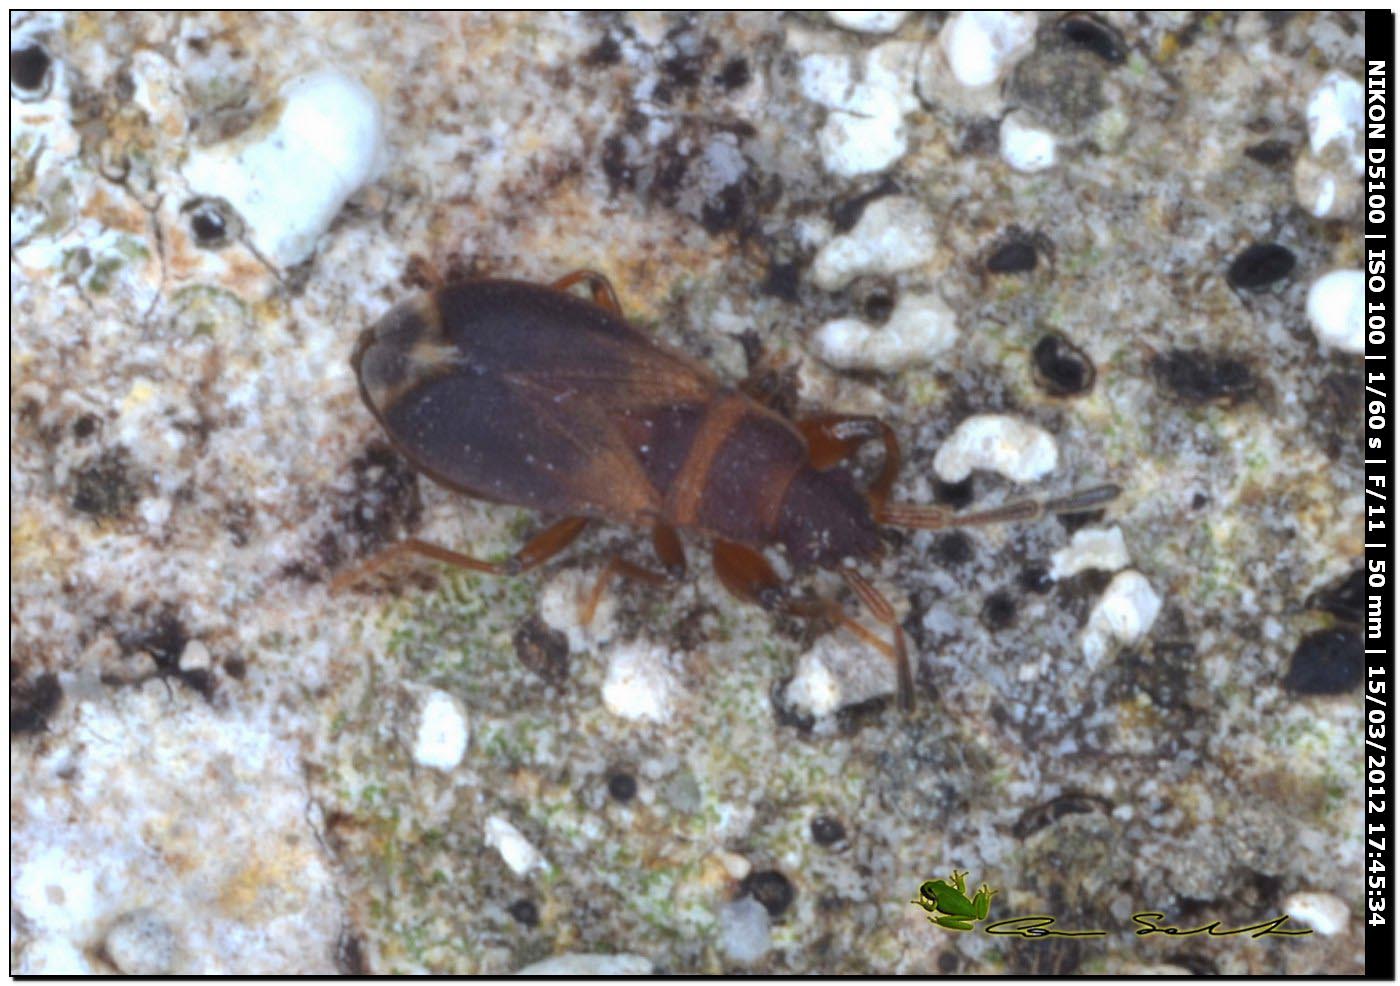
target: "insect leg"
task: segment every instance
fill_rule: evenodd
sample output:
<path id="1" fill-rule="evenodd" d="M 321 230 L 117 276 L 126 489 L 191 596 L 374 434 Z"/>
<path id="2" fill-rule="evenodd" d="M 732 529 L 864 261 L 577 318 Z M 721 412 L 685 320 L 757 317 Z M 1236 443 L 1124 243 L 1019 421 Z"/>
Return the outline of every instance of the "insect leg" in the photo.
<path id="1" fill-rule="evenodd" d="M 892 428 L 875 417 L 828 414 L 799 419 L 797 426 L 808 442 L 810 462 L 813 467 L 819 470 L 829 469 L 853 455 L 866 442 L 879 437 L 884 446 L 885 454 L 880 473 L 865 494 L 877 516 L 883 508 L 895 481 L 901 464 L 901 452 Z"/>
<path id="2" fill-rule="evenodd" d="M 622 311 L 616 293 L 607 277 L 599 272 L 585 269 L 580 269 L 564 276 L 549 286 L 555 290 L 564 291 L 582 281 L 587 281 L 594 303 L 621 317 Z"/>
<path id="3" fill-rule="evenodd" d="M 653 544 L 656 555 L 669 575 L 674 578 L 679 578 L 685 574 L 687 567 L 684 549 L 674 528 L 658 524 L 652 528 Z"/>
<path id="4" fill-rule="evenodd" d="M 898 694 L 901 708 L 907 712 L 913 709 L 914 692 L 912 671 L 902 628 L 891 604 L 867 579 L 853 568 L 843 567 L 840 572 L 848 585 L 857 595 L 876 620 L 892 629 L 894 638 L 893 655 L 898 681 Z"/>
<path id="5" fill-rule="evenodd" d="M 761 553 L 751 548 L 732 542 L 716 540 L 713 547 L 713 563 L 716 574 L 727 590 L 738 598 L 771 609 L 782 601 L 781 581 L 768 562 Z"/>
<path id="6" fill-rule="evenodd" d="M 665 569 L 664 575 L 618 557 L 613 557 L 601 572 L 580 612 L 581 622 L 586 626 L 590 624 L 604 592 L 614 575 L 620 575 L 654 585 L 660 585 L 683 576 L 686 570 L 684 550 L 674 528 L 657 524 L 652 529 L 654 548 Z"/>
<path id="7" fill-rule="evenodd" d="M 417 555 L 461 568 L 496 575 L 511 575 L 521 573 L 539 565 L 561 551 L 577 538 L 587 524 L 587 518 L 564 518 L 551 525 L 531 539 L 512 557 L 501 563 L 488 562 L 415 538 L 407 538 L 390 545 L 357 566 L 339 574 L 331 583 L 330 590 L 334 593 L 358 582 L 407 554 Z"/>
<path id="8" fill-rule="evenodd" d="M 877 510 L 875 518 L 878 523 L 921 529 L 939 529 L 1035 519 L 1047 513 L 1064 514 L 1080 513 L 1094 510 L 1116 498 L 1122 490 L 1116 485 L 1106 484 L 1059 497 L 1042 500 L 1029 499 L 1017 501 L 987 510 L 956 514 L 942 508 L 929 505 L 903 504 L 888 504 Z"/>
<path id="9" fill-rule="evenodd" d="M 579 612 L 580 622 L 586 627 L 591 623 L 604 592 L 615 575 L 619 575 L 653 585 L 662 585 L 670 581 L 667 575 L 656 572 L 616 556 L 609 560 L 595 582 L 593 587 Z"/>

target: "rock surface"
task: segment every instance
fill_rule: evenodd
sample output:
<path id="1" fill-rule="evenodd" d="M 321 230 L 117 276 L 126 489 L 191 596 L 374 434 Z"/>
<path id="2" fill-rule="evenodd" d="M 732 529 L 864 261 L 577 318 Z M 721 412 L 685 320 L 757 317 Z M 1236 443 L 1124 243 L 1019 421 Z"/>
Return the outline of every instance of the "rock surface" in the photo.
<path id="1" fill-rule="evenodd" d="M 1331 272 L 1361 270 L 1352 82 L 1364 78 L 1359 13 L 1025 14 L 1026 20 L 791 14 L 12 13 L 11 27 L 11 960 L 17 974 L 500 974 L 541 968 L 699 974 L 1124 974 L 1165 964 L 1240 976 L 1362 971 L 1361 707 L 1351 661 L 1359 629 L 1309 600 L 1360 569 L 1362 365 L 1349 318 L 1308 290 Z M 635 323 L 737 382 L 752 330 L 776 369 L 794 367 L 798 408 L 878 415 L 891 422 L 905 453 L 896 499 L 960 510 L 1116 482 L 1124 492 L 1098 516 L 960 531 L 902 532 L 866 570 L 897 601 L 918 678 L 918 709 L 906 718 L 891 699 L 887 658 L 854 637 L 740 604 L 712 577 L 703 540 L 688 537 L 689 575 L 664 588 L 615 579 L 590 623 L 578 610 L 609 556 L 652 565 L 649 534 L 596 524 L 542 572 L 496 580 L 407 560 L 333 595 L 331 579 L 405 535 L 502 559 L 542 524 L 526 510 L 467 501 L 414 474 L 361 403 L 348 359 L 359 330 L 440 274 L 553 280 L 578 267 L 606 271 Z M 937 929 L 909 899 L 956 868 L 995 888 L 992 917 L 1053 909 L 1062 926 L 1111 928 L 1108 937 L 1052 953 Z M 1138 908 L 1190 915 L 1207 899 L 1227 924 L 1274 917 L 1293 900 L 1321 932 L 1268 950 L 1225 940 L 1149 957 L 1126 917 Z M 970 457 L 940 479 L 933 463 L 963 421 L 1001 415 L 1049 438 L 1056 456 Z M 1032 352 L 1050 332 L 1072 341 L 1094 369 L 1085 387 L 1051 395 L 1039 383 Z M 1231 286 L 1231 264 L 1254 244 L 1279 244 L 1291 261 L 1247 292 Z M 1063 553 L 1079 525 L 1121 532 L 1132 570 L 1111 575 L 1086 559 L 1123 560 L 1115 545 Z M 843 319 L 894 345 L 836 360 L 821 327 Z M 247 165 L 273 159 L 307 196 L 255 201 Z M 1291 655 L 1328 641 L 1326 687 L 1287 687 Z M 1013 108 L 1054 147 L 1003 158 L 1002 117 Z M 942 39 L 980 22 L 982 61 L 953 73 Z M 791 892 L 782 912 L 764 917 L 739 883 L 757 872 Z M 1012 238 L 1032 244 L 1039 263 L 991 277 L 984 259 Z M 320 106 L 290 157 L 267 156 L 290 111 Z M 797 574 L 799 589 L 843 601 L 877 633 L 833 574 Z M 955 318 L 904 324 L 919 299 L 937 298 Z M 330 101 L 305 100 L 304 79 L 335 80 Z"/>

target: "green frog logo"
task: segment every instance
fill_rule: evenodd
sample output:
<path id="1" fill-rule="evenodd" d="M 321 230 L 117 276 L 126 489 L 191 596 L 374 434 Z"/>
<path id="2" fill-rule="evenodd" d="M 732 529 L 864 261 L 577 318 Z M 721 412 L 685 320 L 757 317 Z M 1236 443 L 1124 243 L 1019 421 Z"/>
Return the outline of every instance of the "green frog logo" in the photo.
<path id="1" fill-rule="evenodd" d="M 919 898 L 910 902 L 925 909 L 930 922 L 952 930 L 971 931 L 975 922 L 985 920 L 988 915 L 991 899 L 995 892 L 984 882 L 974 896 L 969 900 L 964 879 L 968 872 L 954 870 L 948 882 L 941 880 L 926 881 L 920 886 Z"/>

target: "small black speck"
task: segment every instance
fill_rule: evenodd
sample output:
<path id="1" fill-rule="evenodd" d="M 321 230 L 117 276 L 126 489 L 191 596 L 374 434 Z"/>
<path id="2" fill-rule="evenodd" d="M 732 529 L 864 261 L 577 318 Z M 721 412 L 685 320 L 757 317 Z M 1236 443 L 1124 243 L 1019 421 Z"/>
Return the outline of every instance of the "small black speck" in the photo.
<path id="1" fill-rule="evenodd" d="M 739 88 L 745 85 L 750 81 L 751 75 L 748 61 L 742 57 L 736 57 L 727 61 L 721 69 L 716 79 L 724 88 L 731 90 Z"/>
<path id="2" fill-rule="evenodd" d="M 46 728 L 47 721 L 57 708 L 62 696 L 62 688 L 56 675 L 50 672 L 41 673 L 31 683 L 13 681 L 14 665 L 11 664 L 12 675 L 10 698 L 10 734 L 38 732 Z"/>
<path id="3" fill-rule="evenodd" d="M 940 504 L 945 505 L 953 509 L 961 509 L 971 504 L 974 496 L 973 480 L 971 476 L 956 483 L 935 480 L 933 493 L 934 499 Z"/>
<path id="4" fill-rule="evenodd" d="M 829 815 L 818 815 L 811 820 L 810 827 L 812 838 L 818 844 L 824 846 L 832 846 L 846 839 L 846 830 L 844 825 L 839 819 Z"/>
<path id="5" fill-rule="evenodd" d="M 868 205 L 878 199 L 899 192 L 899 185 L 887 174 L 873 187 L 833 204 L 830 211 L 831 219 L 837 233 L 845 233 L 856 226 Z"/>
<path id="6" fill-rule="evenodd" d="M 1167 355 L 1156 357 L 1152 363 L 1152 369 L 1160 383 L 1183 403 L 1196 404 L 1219 400 L 1231 402 L 1248 396 L 1253 389 L 1253 376 L 1246 363 L 1229 356 L 1215 355 L 1199 350 L 1172 349 Z"/>
<path id="7" fill-rule="evenodd" d="M 1060 32 L 1063 39 L 1069 44 L 1089 51 L 1111 64 L 1121 64 L 1126 60 L 1127 50 L 1123 40 L 1117 31 L 1097 17 L 1084 14 L 1072 14 L 1060 22 Z"/>
<path id="8" fill-rule="evenodd" d="M 527 898 L 521 898 L 509 905 L 508 911 L 517 922 L 526 927 L 533 928 L 539 924 L 539 913 L 536 904 Z"/>
<path id="9" fill-rule="evenodd" d="M 1227 276 L 1230 284 L 1236 288 L 1258 291 L 1288 276 L 1294 269 L 1297 260 L 1291 250 L 1277 243 L 1257 243 L 1248 247 L 1234 258 L 1229 268 Z"/>
<path id="10" fill-rule="evenodd" d="M 860 303 L 861 313 L 865 320 L 877 325 L 882 324 L 888 320 L 895 306 L 895 291 L 877 285 L 865 294 Z"/>
<path id="11" fill-rule="evenodd" d="M 942 564 L 950 566 L 962 565 L 972 559 L 974 553 L 971 539 L 964 532 L 955 531 L 940 536 L 936 541 L 934 547 L 934 554 Z"/>
<path id="12" fill-rule="evenodd" d="M 1206 494 L 1198 492 L 1192 496 L 1191 507 L 1194 511 L 1202 509 L 1210 502 L 1209 498 Z"/>
<path id="13" fill-rule="evenodd" d="M 796 261 L 770 264 L 767 275 L 760 289 L 763 294 L 787 301 L 797 301 L 801 267 Z"/>
<path id="14" fill-rule="evenodd" d="M 116 517 L 121 515 L 137 500 L 137 492 L 129 474 L 125 452 L 121 449 L 109 449 L 78 471 L 75 477 L 71 504 L 75 510 L 96 517 Z"/>
<path id="15" fill-rule="evenodd" d="M 1040 338 L 1033 350 L 1033 361 L 1037 384 L 1051 396 L 1064 397 L 1085 393 L 1093 387 L 1096 376 L 1094 365 L 1085 353 L 1059 333 L 1050 332 Z"/>
<path id="16" fill-rule="evenodd" d="M 1034 245 L 1028 241 L 1016 240 L 998 246 L 987 258 L 986 267 L 989 272 L 1001 274 L 1006 273 L 1022 273 L 1034 270 L 1037 264 L 1038 254 Z"/>
<path id="17" fill-rule="evenodd" d="M 225 673 L 231 678 L 237 680 L 241 680 L 246 676 L 247 670 L 247 663 L 243 658 L 235 656 L 231 656 L 224 659 L 223 666 Z"/>
<path id="18" fill-rule="evenodd" d="M 611 35 L 607 35 L 596 45 L 585 54 L 582 59 L 583 64 L 592 67 L 601 67 L 615 65 L 621 60 L 621 48 L 616 39 Z"/>
<path id="19" fill-rule="evenodd" d="M 1037 594 L 1043 594 L 1049 591 L 1054 585 L 1054 581 L 1050 576 L 1049 569 L 1041 564 L 1029 564 L 1022 568 L 1017 579 L 1018 584 L 1023 590 Z"/>
<path id="20" fill-rule="evenodd" d="M 206 669 L 193 669 L 178 672 L 178 676 L 183 683 L 207 699 L 211 698 L 215 688 L 216 680 L 212 672 Z"/>
<path id="21" fill-rule="evenodd" d="M 611 797 L 621 803 L 628 803 L 636 796 L 638 787 L 635 777 L 629 773 L 620 771 L 613 774 L 608 781 L 608 790 Z"/>
<path id="22" fill-rule="evenodd" d="M 1302 694 L 1323 695 L 1344 694 L 1359 686 L 1364 674 L 1364 658 L 1360 635 L 1350 630 L 1321 630 L 1312 632 L 1303 638 L 1293 653 L 1284 684 L 1288 689 Z"/>
<path id="23" fill-rule="evenodd" d="M 98 426 L 98 419 L 93 415 L 88 414 L 79 418 L 73 423 L 72 430 L 74 437 L 80 440 L 85 439 L 94 434 Z"/>
<path id="24" fill-rule="evenodd" d="M 1081 529 L 1100 523 L 1105 517 L 1105 510 L 1097 510 L 1084 512 L 1060 514 L 1057 518 L 1062 527 L 1067 533 L 1072 534 Z"/>
<path id="25" fill-rule="evenodd" d="M 42 89 L 51 65 L 51 58 L 43 48 L 37 45 L 31 44 L 15 49 L 11 49 L 10 62 L 10 74 L 11 84 L 18 89 L 27 92 L 34 92 Z"/>
<path id="26" fill-rule="evenodd" d="M 771 917 L 777 918 L 789 907 L 795 896 L 795 891 L 790 881 L 781 873 L 775 870 L 765 870 L 751 873 L 741 882 L 740 889 L 741 894 L 749 895 L 763 905 Z"/>
<path id="27" fill-rule="evenodd" d="M 223 207 L 216 200 L 198 199 L 186 204 L 182 210 L 189 218 L 190 230 L 196 245 L 205 249 L 216 249 L 226 244 L 229 238 L 229 225 L 227 215 Z"/>
<path id="28" fill-rule="evenodd" d="M 1293 145 L 1287 141 L 1274 139 L 1261 142 L 1246 148 L 1245 155 L 1260 164 L 1268 166 L 1280 165 L 1287 162 L 1293 157 Z"/>
<path id="29" fill-rule="evenodd" d="M 987 597 L 981 610 L 981 619 L 984 625 L 993 631 L 1007 628 L 1014 623 L 1016 616 L 1016 603 L 1014 598 L 1010 593 L 1003 590 L 998 590 Z"/>
<path id="30" fill-rule="evenodd" d="M 1316 592 L 1309 600 L 1309 606 L 1331 613 L 1339 619 L 1350 623 L 1359 624 L 1363 618 L 1366 602 L 1366 578 L 1363 569 L 1357 569 L 1340 582 Z"/>

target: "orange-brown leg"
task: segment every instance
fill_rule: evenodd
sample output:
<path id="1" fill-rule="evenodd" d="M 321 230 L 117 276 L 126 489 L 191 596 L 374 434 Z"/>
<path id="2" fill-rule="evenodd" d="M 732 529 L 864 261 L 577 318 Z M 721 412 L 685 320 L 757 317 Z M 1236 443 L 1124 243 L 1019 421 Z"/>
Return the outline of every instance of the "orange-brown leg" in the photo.
<path id="1" fill-rule="evenodd" d="M 898 443 L 892 429 L 882 421 L 874 417 L 826 414 L 798 420 L 797 425 L 808 442 L 811 466 L 819 470 L 828 469 L 849 458 L 866 442 L 878 438 L 884 445 L 885 454 L 880 473 L 865 494 L 877 516 L 884 507 L 897 476 L 901 463 L 901 455 Z"/>
<path id="2" fill-rule="evenodd" d="M 686 573 L 687 564 L 683 546 L 674 528 L 658 524 L 652 528 L 653 546 L 658 558 L 669 576 L 673 578 L 680 578 Z"/>
<path id="3" fill-rule="evenodd" d="M 614 576 L 619 575 L 653 585 L 661 585 L 683 576 L 686 570 L 686 562 L 683 548 L 674 528 L 657 524 L 653 529 L 653 542 L 655 550 L 665 569 L 665 573 L 659 573 L 618 557 L 611 558 L 598 577 L 580 612 L 581 623 L 586 626 L 591 623 L 604 592 Z"/>
<path id="4" fill-rule="evenodd" d="M 740 544 L 716 539 L 713 548 L 713 563 L 716 574 L 727 590 L 738 598 L 771 609 L 782 601 L 782 582 L 760 552 Z"/>
<path id="5" fill-rule="evenodd" d="M 581 282 L 586 281 L 595 304 L 621 316 L 622 310 L 615 291 L 607 277 L 596 271 L 582 269 L 570 273 L 554 282 L 551 287 L 556 290 L 564 291 Z"/>
<path id="6" fill-rule="evenodd" d="M 898 682 L 898 694 L 901 707 L 906 712 L 913 710 L 914 692 L 913 677 L 903 630 L 891 604 L 864 576 L 851 568 L 842 568 L 841 573 L 848 584 L 877 621 L 891 628 L 894 640 L 892 659 L 895 664 Z"/>
<path id="7" fill-rule="evenodd" d="M 1021 500 L 986 510 L 955 514 L 945 509 L 929 505 L 903 504 L 888 504 L 876 510 L 875 519 L 882 524 L 932 530 L 1036 519 L 1046 513 L 1065 514 L 1081 513 L 1094 510 L 1117 497 L 1121 491 L 1116 485 L 1106 484 L 1059 497 L 1042 500 Z"/>
<path id="8" fill-rule="evenodd" d="M 488 562 L 415 538 L 407 538 L 390 545 L 353 568 L 339 574 L 331 583 L 330 589 L 334 593 L 358 582 L 406 555 L 416 555 L 465 569 L 496 575 L 512 575 L 521 573 L 537 566 L 564 549 L 582 532 L 587 523 L 587 518 L 576 517 L 559 520 L 531 539 L 512 557 L 501 563 Z"/>

